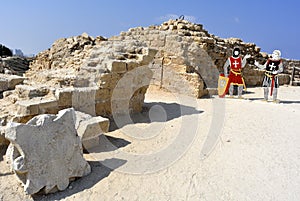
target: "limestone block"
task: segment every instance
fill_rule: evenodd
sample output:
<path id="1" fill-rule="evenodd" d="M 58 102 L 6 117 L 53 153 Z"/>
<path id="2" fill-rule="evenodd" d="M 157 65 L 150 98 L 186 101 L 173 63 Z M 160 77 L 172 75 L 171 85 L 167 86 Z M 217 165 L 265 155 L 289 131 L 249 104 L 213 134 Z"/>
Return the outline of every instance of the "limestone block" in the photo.
<path id="1" fill-rule="evenodd" d="M 28 85 L 17 85 L 15 90 L 18 95 L 19 98 L 28 98 L 41 97 L 46 95 L 49 93 L 50 89 L 44 86 L 36 87 Z"/>
<path id="2" fill-rule="evenodd" d="M 111 90 L 109 89 L 105 89 L 106 88 L 102 89 L 98 89 L 96 90 L 95 99 L 96 101 L 110 99 L 111 97 Z"/>
<path id="3" fill-rule="evenodd" d="M 0 78 L 0 92 L 8 90 L 8 81 L 6 79 Z"/>
<path id="4" fill-rule="evenodd" d="M 111 71 L 117 73 L 122 73 L 126 72 L 127 69 L 126 68 L 127 64 L 124 62 L 117 61 L 113 61 L 111 65 L 112 65 Z"/>
<path id="5" fill-rule="evenodd" d="M 165 41 L 163 40 L 153 40 L 151 41 L 150 42 L 150 46 L 153 47 L 159 47 L 157 48 L 161 47 L 164 47 L 165 43 Z"/>
<path id="6" fill-rule="evenodd" d="M 54 99 L 43 99 L 38 102 L 39 114 L 47 114 L 45 113 L 55 114 L 57 113 L 59 109 L 58 106 L 58 101 Z"/>
<path id="7" fill-rule="evenodd" d="M 289 84 L 290 83 L 290 79 L 291 79 L 290 75 L 286 74 L 279 74 L 278 81 L 279 79 L 279 83 L 280 85 Z"/>
<path id="8" fill-rule="evenodd" d="M 86 150 L 95 146 L 99 145 L 99 143 L 98 136 L 109 131 L 109 119 L 101 117 L 101 116 L 96 117 L 92 117 L 91 115 L 78 111 L 76 111 L 75 114 L 76 116 L 76 120 L 75 127 L 81 140 L 83 146 Z"/>
<path id="9" fill-rule="evenodd" d="M 72 106 L 75 110 L 83 112 L 91 115 L 94 116 L 96 115 L 95 108 L 95 98 L 98 87 L 83 87 L 79 88 L 75 88 L 72 95 Z"/>
<path id="10" fill-rule="evenodd" d="M 110 100 L 104 100 L 100 101 L 97 101 L 95 105 L 96 115 L 103 115 L 108 116 L 106 115 L 111 115 L 112 111 L 111 108 L 111 104 Z"/>
<path id="11" fill-rule="evenodd" d="M 33 101 L 27 100 L 23 100 L 25 101 L 18 101 L 16 102 L 17 108 L 17 115 L 37 115 L 39 111 L 39 109 L 38 104 L 31 102 Z"/>
<path id="12" fill-rule="evenodd" d="M 10 90 L 15 89 L 15 86 L 22 83 L 25 79 L 25 78 L 20 76 L 14 75 L 12 75 L 0 74 L 0 91 Z"/>
<path id="13" fill-rule="evenodd" d="M 106 82 L 110 81 L 112 77 L 111 73 L 102 73 L 100 77 L 100 80 Z"/>
<path id="14" fill-rule="evenodd" d="M 127 67 L 129 71 L 139 66 L 140 65 L 136 62 L 131 62 L 133 61 L 127 63 Z"/>
<path id="15" fill-rule="evenodd" d="M 25 116 L 30 115 L 34 115 L 46 113 L 56 113 L 58 110 L 58 104 L 57 100 L 53 99 L 30 99 L 32 100 L 28 100 L 18 101 L 16 102 L 17 108 L 17 115 Z"/>
<path id="16" fill-rule="evenodd" d="M 109 89 L 110 87 L 110 85 L 112 77 L 111 73 L 103 73 L 102 75 L 101 73 L 100 81 L 99 79 L 98 86 L 101 88 L 105 88 Z"/>
<path id="17" fill-rule="evenodd" d="M 23 83 L 23 81 L 27 78 L 15 75 L 11 75 L 7 77 L 8 83 L 8 88 L 10 89 L 14 89 L 16 85 Z"/>
<path id="18" fill-rule="evenodd" d="M 78 111 L 75 111 L 75 115 L 76 119 L 75 124 L 75 129 L 78 130 L 79 126 L 81 123 L 81 122 L 92 118 L 92 116 L 88 114 Z"/>
<path id="19" fill-rule="evenodd" d="M 102 116 L 96 116 L 98 117 L 93 117 L 89 119 L 84 120 L 79 123 L 79 126 L 77 130 L 78 134 L 79 138 L 80 137 L 82 144 L 85 149 L 88 149 L 93 147 L 99 145 L 98 138 L 101 134 L 108 132 L 109 126 L 109 119 L 101 117 Z"/>
<path id="20" fill-rule="evenodd" d="M 72 105 L 72 95 L 75 89 L 73 88 L 60 88 L 55 91 L 55 97 L 56 97 L 58 101 L 58 105 L 59 107 L 63 106 L 62 107 L 66 106 L 67 107 L 71 107 Z"/>
<path id="21" fill-rule="evenodd" d="M 66 109 L 59 112 L 58 115 L 40 115 L 33 118 L 26 124 L 21 124 L 11 123 L 6 130 L 5 136 L 10 142 L 13 148 L 7 155 L 10 160 L 14 172 L 24 185 L 24 191 L 28 194 L 35 194 L 44 188 L 45 193 L 53 192 L 57 190 L 65 190 L 69 184 L 70 179 L 84 176 L 90 173 L 91 169 L 89 165 L 83 157 L 81 142 L 75 128 L 75 113 L 74 109 Z"/>

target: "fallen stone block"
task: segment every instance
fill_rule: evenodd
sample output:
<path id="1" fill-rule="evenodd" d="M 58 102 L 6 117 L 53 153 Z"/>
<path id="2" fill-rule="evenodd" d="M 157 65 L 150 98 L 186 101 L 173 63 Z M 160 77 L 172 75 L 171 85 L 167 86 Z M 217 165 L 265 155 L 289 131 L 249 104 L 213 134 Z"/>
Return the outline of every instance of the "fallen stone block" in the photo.
<path id="1" fill-rule="evenodd" d="M 77 177 L 81 177 L 90 173 L 91 169 L 89 165 L 83 157 L 82 148 L 80 138 L 77 134 L 75 127 L 75 113 L 74 109 L 66 109 L 61 111 L 56 115 L 43 114 L 35 117 L 25 124 L 12 123 L 8 125 L 4 135 L 11 143 L 10 148 L 7 153 L 7 157 L 10 161 L 13 170 L 24 186 L 24 191 L 28 194 L 34 194 L 43 189 L 45 193 L 53 192 L 66 189 L 69 184 L 69 181 Z"/>
<path id="2" fill-rule="evenodd" d="M 87 151 L 88 149 L 99 145 L 99 136 L 104 133 L 107 133 L 109 129 L 109 125 L 110 125 L 109 119 L 101 117 L 102 116 L 92 117 L 91 115 L 78 111 L 75 112 L 76 116 L 76 120 L 75 127 L 80 138 L 83 146 Z"/>

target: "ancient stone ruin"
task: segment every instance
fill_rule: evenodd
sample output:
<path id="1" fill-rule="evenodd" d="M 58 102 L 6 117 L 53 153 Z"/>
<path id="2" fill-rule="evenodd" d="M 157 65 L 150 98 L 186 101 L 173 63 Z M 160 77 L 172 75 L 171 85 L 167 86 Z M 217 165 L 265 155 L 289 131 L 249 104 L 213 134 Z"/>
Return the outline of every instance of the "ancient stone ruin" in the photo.
<path id="1" fill-rule="evenodd" d="M 266 61 L 269 55 L 260 51 L 261 48 L 252 43 L 246 43 L 237 38 L 232 38 L 224 39 L 208 33 L 201 24 L 195 24 L 181 19 L 165 21 L 162 25 L 155 26 L 131 28 L 127 32 L 123 32 L 118 36 L 111 38 L 111 40 L 135 40 L 144 41 L 148 47 L 156 49 L 159 51 L 155 59 L 155 65 L 151 66 L 154 73 L 153 83 L 175 91 L 179 93 L 187 94 L 199 98 L 209 93 L 216 93 L 217 81 L 219 73 L 223 71 L 223 66 L 227 58 L 231 56 L 233 47 L 238 45 L 241 49 L 243 55 L 248 54 L 252 54 L 252 61 L 255 59 L 263 63 Z M 255 69 L 254 64 L 249 61 L 243 72 L 247 86 L 260 86 L 262 82 L 264 72 L 260 70 Z M 291 69 L 290 64 L 292 61 L 288 60 L 284 60 L 285 69 L 284 74 L 280 74 L 280 84 L 288 84 L 290 80 Z"/>
<path id="2" fill-rule="evenodd" d="M 12 169 L 24 185 L 25 191 L 31 195 L 43 189 L 46 193 L 65 189 L 72 178 L 84 176 L 90 172 L 89 164 L 82 158 L 82 147 L 88 149 L 96 145 L 100 135 L 109 131 L 110 119 L 119 115 L 142 111 L 146 91 L 151 83 L 176 93 L 180 93 L 198 98 L 216 93 L 218 75 L 223 71 L 223 65 L 235 46 L 240 46 L 243 54 L 251 54 L 252 58 L 263 63 L 268 59 L 269 54 L 260 52 L 260 48 L 253 43 L 246 43 L 237 38 L 223 39 L 207 32 L 201 24 L 194 24 L 182 19 L 168 21 L 156 26 L 142 27 L 133 28 L 116 36 L 107 39 L 100 36 L 94 38 L 85 33 L 79 36 L 59 39 L 53 43 L 52 47 L 38 54 L 30 64 L 29 71 L 23 66 L 15 67 L 16 62 L 22 63 L 21 59 L 12 62 L 1 60 L 0 72 L 5 74 L 0 74 L 0 147 L 10 144 L 6 155 L 10 160 Z M 247 86 L 260 86 L 262 81 L 264 72 L 256 69 L 250 59 L 243 72 Z M 300 61 L 284 60 L 285 71 L 280 76 L 280 84 L 289 84 L 293 65 L 299 65 Z M 296 73 L 295 80 L 300 80 L 300 72 Z M 66 158 L 62 158 L 62 153 L 67 154 Z M 62 168 L 60 164 L 66 167 L 72 166 L 72 168 Z M 44 158 L 51 159 L 44 162 Z M 62 172 L 56 172 L 61 168 Z"/>

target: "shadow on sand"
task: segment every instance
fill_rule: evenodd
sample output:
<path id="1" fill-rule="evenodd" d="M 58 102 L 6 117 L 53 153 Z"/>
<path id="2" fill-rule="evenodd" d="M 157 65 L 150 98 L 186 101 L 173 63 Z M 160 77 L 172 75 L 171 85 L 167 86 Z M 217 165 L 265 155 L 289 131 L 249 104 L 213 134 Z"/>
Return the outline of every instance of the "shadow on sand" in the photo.
<path id="1" fill-rule="evenodd" d="M 300 101 L 296 101 L 284 100 L 280 100 L 280 103 L 287 104 L 300 104 Z"/>
<path id="2" fill-rule="evenodd" d="M 6 145 L 0 145 L 0 161 L 4 160 L 3 159 L 3 155 L 4 156 L 8 146 Z"/>
<path id="3" fill-rule="evenodd" d="M 88 161 L 90 165 L 92 170 L 90 174 L 84 177 L 77 179 L 69 184 L 69 186 L 66 190 L 54 193 L 54 194 L 43 195 L 41 194 L 36 194 L 32 196 L 33 200 L 37 201 L 56 200 L 60 200 L 66 198 L 84 190 L 89 189 L 103 179 L 109 176 L 109 175 L 113 170 L 118 168 L 126 163 L 126 162 L 127 161 L 119 159 L 114 158 L 110 159 L 106 159 L 103 161 Z M 109 166 L 113 168 L 112 169 L 108 168 L 101 163 L 109 163 Z M 69 187 L 72 186 L 71 188 Z"/>
<path id="4" fill-rule="evenodd" d="M 97 146 L 92 147 L 87 150 L 85 150 L 85 153 L 94 153 L 107 152 L 114 151 L 118 149 L 126 146 L 130 144 L 131 142 L 128 141 L 121 138 L 111 137 L 113 136 L 108 136 L 103 134 L 99 136 Z"/>
<path id="5" fill-rule="evenodd" d="M 300 104 L 300 101 L 290 100 L 280 100 L 279 104 Z M 265 99 L 261 98 L 250 98 L 247 100 L 254 101 L 258 101 L 258 100 L 262 101 Z M 272 102 L 270 99 L 268 102 Z"/>
<path id="6" fill-rule="evenodd" d="M 122 123 L 118 125 L 115 123 L 114 119 L 111 119 L 110 129 L 108 130 L 112 131 L 116 130 L 128 124 L 139 123 L 163 122 L 169 121 L 187 115 L 199 114 L 203 112 L 204 111 L 200 111 L 193 107 L 180 104 L 176 103 L 152 102 L 149 102 L 151 103 L 145 103 L 143 109 L 144 110 L 140 113 L 135 113 L 130 115 L 131 121 L 132 122 L 126 122 L 126 120 Z M 152 117 L 154 118 L 150 118 L 150 116 Z"/>

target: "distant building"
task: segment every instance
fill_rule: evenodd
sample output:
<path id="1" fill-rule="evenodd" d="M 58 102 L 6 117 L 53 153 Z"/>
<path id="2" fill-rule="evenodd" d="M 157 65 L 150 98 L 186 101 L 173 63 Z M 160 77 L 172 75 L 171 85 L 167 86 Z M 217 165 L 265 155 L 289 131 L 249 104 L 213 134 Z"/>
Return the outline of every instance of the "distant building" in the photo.
<path id="1" fill-rule="evenodd" d="M 23 50 L 17 49 L 15 49 L 14 54 L 16 56 L 24 57 L 24 55 L 22 51 Z"/>

